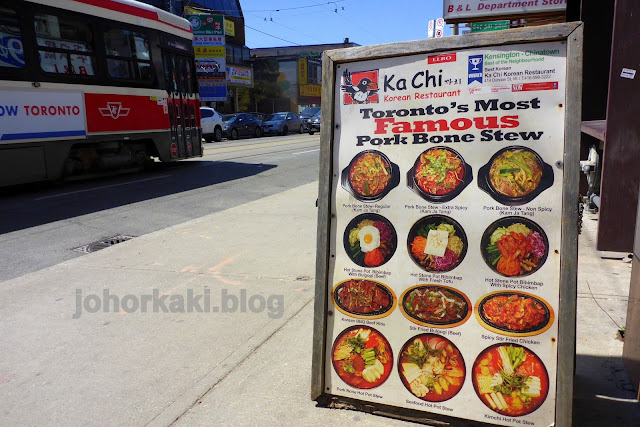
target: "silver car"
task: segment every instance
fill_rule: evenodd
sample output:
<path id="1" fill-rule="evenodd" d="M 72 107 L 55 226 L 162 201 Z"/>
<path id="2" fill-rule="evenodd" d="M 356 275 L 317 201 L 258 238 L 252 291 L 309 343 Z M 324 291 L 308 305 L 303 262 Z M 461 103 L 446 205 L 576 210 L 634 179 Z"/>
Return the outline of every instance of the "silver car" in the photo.
<path id="1" fill-rule="evenodd" d="M 302 121 L 296 113 L 290 112 L 280 112 L 278 113 L 270 114 L 265 117 L 262 123 L 262 127 L 265 134 L 277 134 L 286 135 L 290 132 L 302 133 L 303 129 L 302 125 Z"/>

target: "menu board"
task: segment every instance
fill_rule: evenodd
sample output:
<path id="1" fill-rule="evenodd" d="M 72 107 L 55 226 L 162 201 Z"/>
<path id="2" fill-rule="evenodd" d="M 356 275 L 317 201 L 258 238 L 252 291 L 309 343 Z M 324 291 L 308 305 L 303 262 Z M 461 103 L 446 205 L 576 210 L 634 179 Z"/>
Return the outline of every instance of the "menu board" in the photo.
<path id="1" fill-rule="evenodd" d="M 498 425 L 550 426 L 555 420 L 560 263 L 567 54 L 566 40 L 469 49 L 341 63 L 336 67 L 332 161 L 330 247 L 324 381 L 328 394 Z"/>

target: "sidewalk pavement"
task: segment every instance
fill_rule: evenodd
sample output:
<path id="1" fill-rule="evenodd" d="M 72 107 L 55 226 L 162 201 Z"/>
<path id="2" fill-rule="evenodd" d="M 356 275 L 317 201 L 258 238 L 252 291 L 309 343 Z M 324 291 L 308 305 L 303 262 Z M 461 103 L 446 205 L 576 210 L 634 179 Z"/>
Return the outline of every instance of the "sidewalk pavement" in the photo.
<path id="1" fill-rule="evenodd" d="M 409 423 L 351 411 L 317 408 L 309 398 L 310 382 L 315 258 L 317 182 L 134 239 L 0 284 L 0 423 L 8 425 L 181 425 L 319 425 L 400 426 Z M 624 325 L 630 273 L 629 265 L 614 259 L 601 260 L 594 248 L 595 222 L 587 215 L 580 240 L 577 363 L 574 420 L 576 426 L 640 425 L 640 409 L 621 363 L 622 343 L 616 339 L 617 323 Z M 208 297 L 219 312 L 162 312 L 164 308 L 145 303 L 145 295 L 165 297 L 167 311 L 179 311 L 181 298 L 187 311 L 189 294 L 201 295 L 200 306 Z M 103 307 L 91 314 L 99 300 Z M 103 312 L 107 300 L 109 312 Z M 138 310 L 129 310 L 138 302 Z"/>

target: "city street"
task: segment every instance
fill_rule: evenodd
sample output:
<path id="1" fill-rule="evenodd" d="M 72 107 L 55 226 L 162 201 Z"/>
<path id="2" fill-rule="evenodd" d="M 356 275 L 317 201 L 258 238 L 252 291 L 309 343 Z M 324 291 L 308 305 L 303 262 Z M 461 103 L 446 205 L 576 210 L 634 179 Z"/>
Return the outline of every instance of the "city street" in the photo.
<path id="1" fill-rule="evenodd" d="M 207 144 L 205 157 L 169 168 L 138 174 L 53 186 L 16 189 L 3 197 L 2 274 L 0 281 L 0 338 L 3 356 L 0 362 L 0 414 L 5 424 L 46 425 L 318 425 L 401 426 L 409 423 L 355 411 L 319 408 L 309 399 L 316 241 L 318 137 L 292 135 L 284 138 L 266 138 Z M 615 339 L 616 327 L 623 319 L 630 268 L 618 260 L 600 260 L 594 248 L 596 216 L 587 216 L 580 241 L 576 387 L 573 425 L 600 426 L 605 419 L 626 426 L 636 425 L 640 412 L 619 358 L 622 343 Z M 87 255 L 71 249 L 115 234 L 136 235 L 133 239 Z"/>
<path id="2" fill-rule="evenodd" d="M 203 157 L 177 163 L 168 167 L 159 164 L 150 171 L 79 182 L 69 182 L 61 184 L 36 184 L 0 191 L 0 256 L 3 260 L 3 267 L 0 271 L 0 281 L 17 277 L 83 255 L 73 249 L 106 238 L 122 235 L 136 237 L 283 191 L 316 180 L 318 173 L 319 135 L 295 135 L 245 139 L 204 144 L 205 152 Z"/>

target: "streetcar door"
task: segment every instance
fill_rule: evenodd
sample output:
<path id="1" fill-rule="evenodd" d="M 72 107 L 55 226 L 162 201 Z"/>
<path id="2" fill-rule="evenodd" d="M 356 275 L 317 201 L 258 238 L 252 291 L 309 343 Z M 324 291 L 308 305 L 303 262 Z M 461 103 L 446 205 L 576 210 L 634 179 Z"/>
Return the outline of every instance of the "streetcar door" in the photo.
<path id="1" fill-rule="evenodd" d="M 165 70 L 165 81 L 168 98 L 168 103 L 171 133 L 171 157 L 179 159 L 193 157 L 193 131 L 192 129 L 195 125 L 189 106 L 194 100 L 190 72 L 187 76 L 186 64 L 191 60 L 188 57 L 165 51 L 163 53 L 163 63 Z"/>

